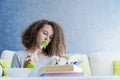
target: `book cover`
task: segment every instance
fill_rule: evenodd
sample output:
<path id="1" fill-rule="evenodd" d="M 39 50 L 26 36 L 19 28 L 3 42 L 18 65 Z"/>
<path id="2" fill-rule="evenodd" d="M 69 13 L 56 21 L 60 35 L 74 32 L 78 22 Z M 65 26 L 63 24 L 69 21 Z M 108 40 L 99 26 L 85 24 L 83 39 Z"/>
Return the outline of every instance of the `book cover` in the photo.
<path id="1" fill-rule="evenodd" d="M 75 65 L 52 65 L 48 66 L 44 66 L 46 67 L 44 68 L 45 72 L 63 72 L 64 71 L 65 72 L 70 71 L 79 72 L 83 72 L 83 70 L 79 67 Z"/>
<path id="2" fill-rule="evenodd" d="M 71 71 L 67 71 L 65 72 L 46 72 L 45 71 L 44 76 L 52 76 L 50 77 L 55 76 L 85 76 L 84 72 L 77 72 Z"/>

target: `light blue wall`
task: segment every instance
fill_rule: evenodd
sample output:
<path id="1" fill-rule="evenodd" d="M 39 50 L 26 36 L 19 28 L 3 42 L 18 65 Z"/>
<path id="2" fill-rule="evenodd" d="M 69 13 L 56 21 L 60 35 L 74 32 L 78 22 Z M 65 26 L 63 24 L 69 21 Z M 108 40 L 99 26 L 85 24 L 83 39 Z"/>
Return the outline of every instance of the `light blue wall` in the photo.
<path id="1" fill-rule="evenodd" d="M 21 43 L 21 34 L 24 29 L 30 24 L 34 21 L 38 20 L 39 19 L 46 19 L 55 21 L 62 25 L 64 30 L 66 39 L 67 47 L 67 52 L 70 53 L 81 53 L 88 54 L 92 52 L 99 51 L 120 51 L 120 0 L 0 0 L 0 54 L 4 49 L 15 50 L 23 50 L 24 48 Z"/>

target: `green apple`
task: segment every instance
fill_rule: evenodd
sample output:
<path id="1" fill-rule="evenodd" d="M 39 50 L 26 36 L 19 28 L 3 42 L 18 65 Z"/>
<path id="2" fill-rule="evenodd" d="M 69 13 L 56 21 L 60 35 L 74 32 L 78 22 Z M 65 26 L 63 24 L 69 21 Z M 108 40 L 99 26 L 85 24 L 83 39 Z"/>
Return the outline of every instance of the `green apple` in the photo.
<path id="1" fill-rule="evenodd" d="M 30 63 L 27 65 L 27 68 L 34 68 L 34 64 Z"/>

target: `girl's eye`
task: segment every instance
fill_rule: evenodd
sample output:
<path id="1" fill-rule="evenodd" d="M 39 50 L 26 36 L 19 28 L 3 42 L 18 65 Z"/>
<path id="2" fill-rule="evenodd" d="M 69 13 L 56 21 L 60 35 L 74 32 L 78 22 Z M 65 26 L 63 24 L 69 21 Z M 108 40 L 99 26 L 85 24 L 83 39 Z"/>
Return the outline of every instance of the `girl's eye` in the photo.
<path id="1" fill-rule="evenodd" d="M 52 37 L 54 36 L 50 36 L 50 39 L 54 38 Z"/>
<path id="2" fill-rule="evenodd" d="M 48 35 L 48 33 L 47 32 L 43 32 L 44 35 Z"/>

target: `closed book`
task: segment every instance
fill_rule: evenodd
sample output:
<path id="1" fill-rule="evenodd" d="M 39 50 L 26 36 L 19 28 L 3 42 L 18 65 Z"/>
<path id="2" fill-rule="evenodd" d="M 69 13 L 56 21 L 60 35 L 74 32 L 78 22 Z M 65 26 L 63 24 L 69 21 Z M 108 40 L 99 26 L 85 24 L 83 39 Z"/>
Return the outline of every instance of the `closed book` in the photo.
<path id="1" fill-rule="evenodd" d="M 76 72 L 72 71 L 69 71 L 65 72 L 46 72 L 45 71 L 44 76 L 85 76 L 84 72 Z"/>
<path id="2" fill-rule="evenodd" d="M 45 72 L 65 72 L 70 71 L 79 72 L 83 72 L 83 71 L 79 66 L 73 65 L 48 65 L 50 66 L 45 66 L 45 69 L 44 67 Z"/>

